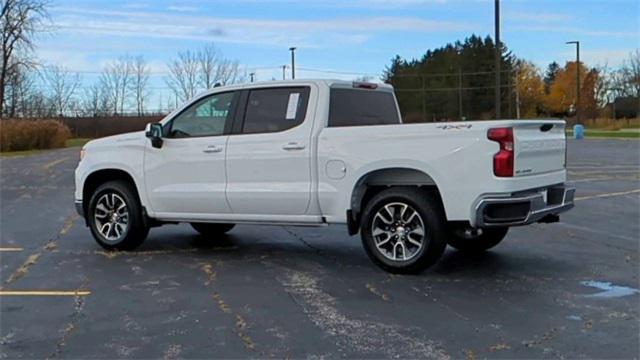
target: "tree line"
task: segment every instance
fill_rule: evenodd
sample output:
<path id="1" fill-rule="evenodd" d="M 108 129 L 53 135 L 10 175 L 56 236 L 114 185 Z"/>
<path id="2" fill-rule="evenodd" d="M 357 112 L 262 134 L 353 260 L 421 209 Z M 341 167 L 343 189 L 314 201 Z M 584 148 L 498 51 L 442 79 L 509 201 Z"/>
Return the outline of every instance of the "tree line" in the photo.
<path id="1" fill-rule="evenodd" d="M 41 64 L 35 56 L 35 39 L 38 34 L 53 30 L 47 9 L 49 2 L 45 0 L 0 0 L 0 42 L 1 46 L 0 83 L 0 117 L 48 117 L 64 115 L 83 116 L 106 116 L 122 114 L 132 111 L 140 116 L 147 114 L 153 86 L 150 81 L 152 68 L 142 55 L 126 55 L 106 63 L 94 84 L 85 85 L 82 74 L 58 65 Z M 198 50 L 181 52 L 166 64 L 168 71 L 163 80 L 173 96 L 164 104 L 159 104 L 160 108 L 173 108 L 200 92 L 217 86 L 246 81 L 246 73 L 237 60 L 228 59 L 211 43 Z"/>
<path id="2" fill-rule="evenodd" d="M 105 64 L 97 79 L 90 85 L 81 74 L 58 65 L 41 64 L 35 56 L 35 40 L 38 34 L 54 30 L 47 11 L 49 0 L 0 0 L 0 117 L 47 117 L 63 115 L 86 116 L 108 116 L 133 112 L 139 115 L 148 114 L 151 95 L 154 87 L 151 83 L 152 67 L 142 55 L 124 55 Z M 383 81 L 394 85 L 403 117 L 408 122 L 468 119 L 492 119 L 495 115 L 495 70 L 494 55 L 496 46 L 491 38 L 472 35 L 466 39 L 426 52 L 421 58 L 408 60 L 397 55 L 383 73 Z M 640 50 L 633 51 L 620 68 L 614 70 L 606 66 L 588 67 L 585 63 L 568 62 L 563 66 L 554 62 L 543 71 L 529 61 L 517 58 L 505 45 L 501 44 L 501 68 L 500 101 L 501 113 L 511 118 L 532 118 L 545 116 L 571 116 L 576 110 L 576 68 L 580 70 L 581 94 L 580 112 L 587 118 L 606 115 L 613 100 L 620 97 L 637 98 L 640 92 Z M 171 93 L 171 98 L 159 99 L 156 109 L 172 109 L 200 92 L 217 86 L 248 81 L 246 74 L 237 60 L 227 58 L 211 43 L 199 49 L 182 52 L 166 63 L 164 83 Z"/>
<path id="3" fill-rule="evenodd" d="M 427 52 L 419 59 L 406 60 L 397 55 L 386 68 L 383 77 L 384 81 L 394 85 L 403 117 L 408 122 L 437 121 L 469 119 L 493 119 L 495 115 L 495 44 L 490 37 L 483 38 L 473 35 L 468 38 Z M 501 70 L 500 99 L 501 113 L 510 118 L 564 117 L 574 115 L 576 108 L 576 83 L 577 65 L 580 72 L 580 104 L 581 118 L 590 118 L 612 116 L 609 104 L 617 98 L 635 98 L 639 108 L 638 97 L 640 93 L 640 50 L 631 52 L 620 68 L 615 70 L 605 66 L 589 67 L 581 61 L 579 65 L 570 61 L 563 66 L 553 61 L 544 72 L 531 62 L 516 57 L 505 44 L 501 44 Z"/>

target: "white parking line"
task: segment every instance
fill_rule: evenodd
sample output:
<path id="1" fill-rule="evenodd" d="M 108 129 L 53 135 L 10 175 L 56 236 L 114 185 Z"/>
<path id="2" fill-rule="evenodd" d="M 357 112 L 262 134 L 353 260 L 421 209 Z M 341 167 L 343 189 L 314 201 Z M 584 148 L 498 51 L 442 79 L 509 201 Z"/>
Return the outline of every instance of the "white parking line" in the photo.
<path id="1" fill-rule="evenodd" d="M 16 247 L 0 247 L 0 252 L 16 252 L 24 250 L 22 249 L 24 248 Z"/>
<path id="2" fill-rule="evenodd" d="M 54 290 L 50 291 L 36 290 L 32 291 L 28 290 L 13 291 L 7 290 L 0 290 L 0 296 L 87 296 L 92 293 L 89 291 L 83 291 L 79 290 L 73 291 L 58 291 Z"/>

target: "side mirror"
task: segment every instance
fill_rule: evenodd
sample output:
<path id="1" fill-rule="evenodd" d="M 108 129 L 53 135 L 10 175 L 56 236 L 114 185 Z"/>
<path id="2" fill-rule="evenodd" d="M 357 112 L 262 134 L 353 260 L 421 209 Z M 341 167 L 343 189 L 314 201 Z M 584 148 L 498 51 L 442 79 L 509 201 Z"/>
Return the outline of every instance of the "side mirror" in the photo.
<path id="1" fill-rule="evenodd" d="M 151 123 L 146 125 L 145 133 L 146 137 L 150 139 L 151 143 L 154 148 L 161 148 L 163 144 L 162 136 L 163 132 L 163 128 L 161 123 Z"/>

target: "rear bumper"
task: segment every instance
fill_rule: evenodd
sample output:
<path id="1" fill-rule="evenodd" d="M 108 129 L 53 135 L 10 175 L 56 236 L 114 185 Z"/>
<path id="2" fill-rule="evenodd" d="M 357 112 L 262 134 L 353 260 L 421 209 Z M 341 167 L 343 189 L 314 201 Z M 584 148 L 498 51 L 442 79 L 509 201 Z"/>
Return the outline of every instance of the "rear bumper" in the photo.
<path id="1" fill-rule="evenodd" d="M 536 222 L 550 222 L 557 221 L 557 215 L 571 209 L 574 205 L 574 197 L 575 189 L 561 185 L 557 185 L 546 188 L 528 191 L 501 196 L 502 195 L 493 195 L 481 198 L 476 205 L 475 216 L 476 227 L 518 226 L 530 224 Z"/>

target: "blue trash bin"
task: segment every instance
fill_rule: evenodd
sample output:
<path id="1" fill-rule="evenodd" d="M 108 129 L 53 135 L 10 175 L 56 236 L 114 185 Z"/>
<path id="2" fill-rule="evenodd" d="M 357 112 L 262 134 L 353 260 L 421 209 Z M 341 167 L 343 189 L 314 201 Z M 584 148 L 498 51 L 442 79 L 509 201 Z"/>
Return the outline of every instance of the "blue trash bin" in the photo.
<path id="1" fill-rule="evenodd" d="M 573 128 L 574 139 L 583 139 L 584 137 L 584 126 L 580 124 L 576 124 Z"/>

